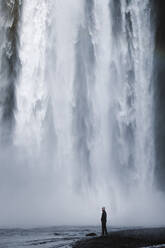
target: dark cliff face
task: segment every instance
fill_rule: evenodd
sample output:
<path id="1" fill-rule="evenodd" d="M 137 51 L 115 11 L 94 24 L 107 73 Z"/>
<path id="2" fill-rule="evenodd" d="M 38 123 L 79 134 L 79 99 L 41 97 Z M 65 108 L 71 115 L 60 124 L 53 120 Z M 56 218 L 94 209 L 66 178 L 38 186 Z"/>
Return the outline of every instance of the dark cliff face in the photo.
<path id="1" fill-rule="evenodd" d="M 164 15 L 165 7 L 165 1 L 163 0 L 157 0 L 155 4 L 156 4 L 157 16 L 157 25 L 156 42 L 156 48 L 159 49 L 160 49 L 160 48 L 165 50 L 165 13 Z"/>
<path id="2" fill-rule="evenodd" d="M 155 52 L 155 92 L 155 130 L 156 152 L 156 165 L 155 172 L 157 185 L 160 189 L 165 190 L 165 13 L 165 1 L 163 0 L 157 0 L 156 2 L 155 0 L 156 20 L 156 38 L 155 45 L 156 43 Z"/>
<path id="3" fill-rule="evenodd" d="M 3 105 L 2 121 L 1 125 L 3 125 L 3 130 L 4 134 L 1 136 L 2 138 L 1 142 L 6 142 L 8 139 L 10 143 L 10 137 L 12 133 L 12 129 L 14 122 L 15 97 L 15 86 L 18 73 L 20 66 L 18 52 L 19 41 L 18 32 L 19 24 L 20 20 L 21 6 L 21 1 L 17 0 L 11 1 L 12 0 L 1 1 L 3 2 L 0 4 L 1 13 L 3 13 L 3 21 L 4 19 L 2 34 L 3 32 L 3 38 L 1 38 L 2 54 L 1 60 L 0 77 L 1 84 L 0 91 L 1 98 L 0 105 Z"/>

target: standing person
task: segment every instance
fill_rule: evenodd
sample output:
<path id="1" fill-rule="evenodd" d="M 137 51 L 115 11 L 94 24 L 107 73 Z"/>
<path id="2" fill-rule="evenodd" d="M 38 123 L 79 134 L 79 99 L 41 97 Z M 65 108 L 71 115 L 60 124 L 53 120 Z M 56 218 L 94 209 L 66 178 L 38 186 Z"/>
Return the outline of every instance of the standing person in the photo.
<path id="1" fill-rule="evenodd" d="M 102 228 L 102 236 L 107 235 L 108 235 L 106 226 L 107 218 L 107 214 L 105 210 L 105 207 L 102 207 L 102 214 L 101 218 Z"/>

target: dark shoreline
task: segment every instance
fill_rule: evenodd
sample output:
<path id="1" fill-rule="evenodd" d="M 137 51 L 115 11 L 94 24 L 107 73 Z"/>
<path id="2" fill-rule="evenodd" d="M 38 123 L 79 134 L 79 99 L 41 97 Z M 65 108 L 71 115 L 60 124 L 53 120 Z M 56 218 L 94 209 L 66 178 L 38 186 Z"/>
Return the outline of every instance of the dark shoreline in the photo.
<path id="1" fill-rule="evenodd" d="M 75 248 L 122 248 L 126 247 L 130 248 L 145 247 L 157 245 L 162 245 L 164 244 L 164 246 L 160 246 L 165 248 L 165 228 L 165 227 L 157 228 L 145 228 L 133 229 L 117 231 L 110 232 L 107 237 L 99 237 L 84 239 L 76 242 L 72 247 Z"/>

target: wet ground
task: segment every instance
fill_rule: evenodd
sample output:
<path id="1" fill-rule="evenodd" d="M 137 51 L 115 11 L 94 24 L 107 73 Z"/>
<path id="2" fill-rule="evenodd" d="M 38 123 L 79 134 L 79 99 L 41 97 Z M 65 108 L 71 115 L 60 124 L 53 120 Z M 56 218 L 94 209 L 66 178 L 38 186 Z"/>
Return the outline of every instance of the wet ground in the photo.
<path id="1" fill-rule="evenodd" d="M 161 248 L 161 247 L 165 248 L 165 228 L 136 228 L 134 229 L 120 230 L 109 233 L 107 237 L 99 237 L 86 240 L 79 241 L 72 247 L 75 248 L 127 248 L 152 248 Z"/>
<path id="2" fill-rule="evenodd" d="M 113 227 L 107 229 L 110 231 L 108 237 L 100 237 L 100 227 L 86 226 L 79 227 L 69 226 L 62 226 L 58 227 L 37 228 L 25 229 L 20 229 L 16 228 L 12 229 L 0 228 L 0 248 L 39 248 L 67 248 L 71 247 L 76 248 L 113 248 L 128 247 L 135 248 L 137 247 L 142 248 L 146 247 L 159 248 L 165 247 L 165 228 L 135 228 Z M 92 233 L 96 233 L 97 237 L 86 237 L 86 234 Z"/>

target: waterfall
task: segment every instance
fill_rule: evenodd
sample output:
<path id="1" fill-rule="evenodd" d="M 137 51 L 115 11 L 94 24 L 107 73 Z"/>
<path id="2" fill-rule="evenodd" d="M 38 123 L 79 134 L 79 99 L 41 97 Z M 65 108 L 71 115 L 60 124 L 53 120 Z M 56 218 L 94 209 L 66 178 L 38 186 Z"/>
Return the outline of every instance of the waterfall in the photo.
<path id="1" fill-rule="evenodd" d="M 112 220 L 128 211 L 128 206 L 132 207 L 139 206 L 134 200 L 140 196 L 148 201 L 147 195 L 151 193 L 154 185 L 155 152 L 154 143 L 154 94 L 153 79 L 155 26 L 152 20 L 152 1 L 104 0 L 51 0 L 35 1 L 23 0 L 22 2 L 9 0 L 6 7 L 2 2 L 0 12 L 4 13 L 2 8 L 5 8 L 6 14 L 0 18 L 4 21 L 0 25 L 1 40 L 0 49 L 1 66 L 0 70 L 1 86 L 0 90 L 2 97 L 0 108 L 0 122 L 7 105 L 9 115 L 7 122 L 14 120 L 13 126 L 8 128 L 12 136 L 11 146 L 14 162 L 13 168 L 15 172 L 13 181 L 17 180 L 17 171 L 19 176 L 19 183 L 15 185 L 17 193 L 21 187 L 18 199 L 24 207 L 30 200 L 36 209 L 44 209 L 45 213 L 43 219 L 57 223 L 70 223 L 75 210 L 72 210 L 73 203 L 78 204 L 79 208 L 75 215 L 77 216 L 81 210 L 82 215 L 77 223 L 96 223 L 96 218 L 99 207 L 105 204 L 113 214 Z M 4 47 L 10 37 L 6 36 L 9 28 L 15 36 L 13 43 L 14 49 L 12 63 L 16 66 L 10 73 L 5 71 L 4 66 L 8 52 L 4 52 Z M 26 192 L 27 196 L 25 204 L 20 195 Z M 5 177 L 10 173 L 10 165 L 5 169 Z M 31 218 L 40 219 L 35 210 Z M 6 102 L 6 93 L 10 95 L 11 102 Z M 11 29 L 12 21 L 16 20 L 15 28 Z M 6 158 L 7 164 L 11 163 L 7 153 Z M 13 80 L 12 85 L 8 77 L 9 73 Z M 16 9 L 13 13 L 14 4 L 18 4 Z M 64 215 L 66 219 L 61 221 L 60 217 Z M 47 212 L 51 213 L 48 219 Z M 38 202 L 34 200 L 37 195 Z M 15 212 L 17 208 L 15 203 Z M 12 96 L 10 92 L 12 88 Z M 54 213 L 54 209 L 58 214 Z"/>
<path id="2" fill-rule="evenodd" d="M 153 133 L 154 113 L 153 82 L 153 69 L 154 47 L 154 32 L 152 24 L 151 15 L 150 1 L 145 1 L 142 5 L 140 1 L 133 2 L 121 1 L 118 7 L 111 3 L 113 12 L 120 16 L 120 23 L 114 23 L 113 32 L 113 44 L 111 66 L 111 74 L 110 76 L 116 84 L 114 91 L 113 106 L 112 111 L 114 115 L 113 139 L 115 143 L 117 152 L 116 151 L 115 158 L 118 168 L 124 171 L 122 180 L 126 180 L 133 183 L 143 186 L 151 185 L 153 183 L 154 157 L 154 138 Z M 116 8 L 120 8 L 120 11 Z"/>

